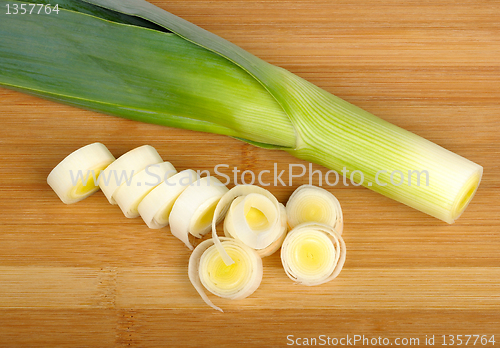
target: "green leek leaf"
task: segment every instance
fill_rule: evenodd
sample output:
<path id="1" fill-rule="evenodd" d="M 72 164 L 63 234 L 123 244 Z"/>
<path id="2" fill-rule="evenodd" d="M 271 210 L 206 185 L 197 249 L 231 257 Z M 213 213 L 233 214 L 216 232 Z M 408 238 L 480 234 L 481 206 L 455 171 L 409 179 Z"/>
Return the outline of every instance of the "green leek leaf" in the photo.
<path id="1" fill-rule="evenodd" d="M 0 84 L 70 104 L 137 120 L 169 126 L 236 136 L 258 143 L 262 142 L 269 143 L 269 134 L 273 137 L 272 145 L 283 147 L 293 147 L 295 135 L 286 115 L 262 86 L 242 70 L 221 57 L 184 40 L 173 34 L 111 22 L 83 14 L 60 9 L 59 14 L 15 15 L 3 15 L 0 24 Z M 269 115 L 270 121 L 263 124 L 258 122 L 263 115 Z"/>

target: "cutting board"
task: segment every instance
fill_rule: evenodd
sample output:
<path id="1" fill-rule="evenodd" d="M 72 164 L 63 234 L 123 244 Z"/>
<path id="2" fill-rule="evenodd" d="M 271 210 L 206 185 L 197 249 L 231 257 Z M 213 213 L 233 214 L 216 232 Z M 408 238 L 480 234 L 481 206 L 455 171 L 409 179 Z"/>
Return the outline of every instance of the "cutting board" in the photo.
<path id="1" fill-rule="evenodd" d="M 404 343 L 403 339 L 418 338 L 422 347 L 434 336 L 435 346 L 451 343 L 449 335 L 473 335 L 495 335 L 500 342 L 500 182 L 498 178 L 500 131 L 500 3 L 496 1 L 322 1 L 238 1 L 179 0 L 151 2 L 237 44 L 265 60 L 285 68 L 388 121 L 416 133 L 484 166 L 483 182 L 469 207 L 457 222 L 451 226 L 363 188 L 340 185 L 328 188 L 339 200 L 344 210 L 347 259 L 344 270 L 336 280 L 318 287 L 294 285 L 284 273 L 278 253 L 264 259 L 264 277 L 260 288 L 246 300 L 230 301 L 211 297 L 225 312 L 217 312 L 206 306 L 189 282 L 186 272 L 190 251 L 170 234 L 169 229 L 151 230 L 139 219 L 128 219 L 99 192 L 84 201 L 70 206 L 62 204 L 45 182 L 49 171 L 71 151 L 93 142 L 103 142 L 116 157 L 139 145 L 150 144 L 178 169 L 213 170 L 216 164 L 228 164 L 223 172 L 232 176 L 231 169 L 258 171 L 288 168 L 288 164 L 308 164 L 282 152 L 260 149 L 223 136 L 192 132 L 139 123 L 54 103 L 5 89 L 0 89 L 0 345 L 8 347 L 177 347 L 278 347 L 307 342 L 309 338 L 351 341 L 355 335 L 364 335 L 374 347 L 372 338 Z M 292 186 L 268 187 L 284 204 L 293 190 L 309 178 L 295 179 Z M 326 173 L 326 169 L 316 165 L 311 168 Z"/>

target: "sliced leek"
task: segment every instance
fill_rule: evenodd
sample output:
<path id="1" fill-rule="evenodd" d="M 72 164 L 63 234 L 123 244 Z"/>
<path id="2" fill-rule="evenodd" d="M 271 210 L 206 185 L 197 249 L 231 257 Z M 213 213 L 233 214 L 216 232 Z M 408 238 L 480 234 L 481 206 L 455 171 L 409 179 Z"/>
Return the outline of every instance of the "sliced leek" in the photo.
<path id="1" fill-rule="evenodd" d="M 187 245 L 190 250 L 194 249 L 189 241 L 189 234 L 198 238 L 210 231 L 215 209 L 220 199 L 228 190 L 226 186 L 220 182 L 217 178 L 211 176 L 201 178 L 193 183 L 182 192 L 173 205 L 169 218 L 171 233 Z M 222 220 L 223 216 L 219 216 L 216 223 Z"/>
<path id="2" fill-rule="evenodd" d="M 318 163 L 339 173 L 345 170 L 356 178 L 363 174 L 363 186 L 452 224 L 463 212 L 476 192 L 482 176 L 482 167 L 433 143 L 389 123 L 319 88 L 288 71 L 265 62 L 237 46 L 143 0 L 86 0 L 95 6 L 81 11 L 61 0 L 59 14 L 28 16 L 0 14 L 0 85 L 71 104 L 141 121 L 232 136 L 259 146 L 283 149 L 299 158 Z M 139 22 L 129 25 L 112 22 L 99 6 L 120 13 L 142 18 L 171 31 L 167 33 L 149 28 Z M 22 2 L 0 0 L 0 4 L 22 4 Z M 111 194 L 105 193 L 112 203 Z"/>
<path id="3" fill-rule="evenodd" d="M 97 182 L 100 173 L 116 159 L 110 152 L 105 145 L 98 143 L 94 143 L 83 147 L 75 151 L 62 160 L 50 173 L 47 178 L 47 182 L 64 204 L 71 204 L 83 200 L 100 189 Z"/>
<path id="4" fill-rule="evenodd" d="M 172 164 L 168 162 L 164 162 L 162 163 L 150 165 L 140 172 L 134 175 L 130 183 L 122 184 L 116 191 L 113 196 L 113 197 L 124 214 L 128 218 L 134 218 L 139 216 L 138 207 L 139 205 L 149 192 L 167 179 L 177 173 L 177 172 Z"/>
<path id="5" fill-rule="evenodd" d="M 212 239 L 207 240 L 199 244 L 190 256 L 188 269 L 189 279 L 195 288 L 206 303 L 213 308 L 222 312 L 222 309 L 214 305 L 205 293 L 204 289 L 219 297 L 235 300 L 246 298 L 254 292 L 259 286 L 261 282 L 263 274 L 262 260 L 256 252 L 250 248 L 235 240 L 230 238 L 220 237 L 221 244 L 226 251 L 235 262 L 231 265 L 227 266 L 216 248 Z"/>
<path id="6" fill-rule="evenodd" d="M 140 172 L 150 165 L 161 163 L 163 161 L 156 149 L 148 145 L 144 145 L 134 149 L 122 155 L 102 172 L 99 181 L 99 186 L 111 204 L 117 204 L 113 196 L 120 186 L 125 185 L 130 183 L 134 175 Z"/>
<path id="7" fill-rule="evenodd" d="M 286 215 L 285 207 L 281 203 L 279 204 L 280 216 L 281 234 L 270 244 L 266 247 L 261 249 L 254 249 L 260 257 L 266 257 L 271 255 L 279 249 L 286 235 L 287 230 Z M 232 204 L 225 217 L 224 224 L 224 236 L 234 238 L 239 240 L 238 236 L 241 234 L 241 230 L 236 230 L 234 226 L 234 217 L 232 214 Z M 237 198 L 233 203 L 239 199 Z M 261 215 L 258 212 L 257 215 Z"/>
<path id="8" fill-rule="evenodd" d="M 282 245 L 281 254 L 281 258 L 284 269 L 289 278 L 298 283 L 310 286 L 319 285 L 330 281 L 337 277 L 343 267 L 346 256 L 346 249 L 345 244 L 340 234 L 330 226 L 314 222 L 312 223 L 304 223 L 295 227 L 286 237 Z"/>
<path id="9" fill-rule="evenodd" d="M 325 189 L 311 185 L 302 185 L 296 189 L 290 197 L 286 205 L 288 224 L 291 229 L 304 222 L 319 222 L 331 226 L 340 234 L 342 234 L 343 228 L 343 216 L 341 207 L 337 198 Z"/>
<path id="10" fill-rule="evenodd" d="M 224 221 L 224 232 L 226 236 L 234 238 L 251 248 L 257 251 L 260 256 L 264 257 L 272 254 L 280 247 L 287 230 L 286 219 L 286 213 L 284 207 L 269 191 L 257 186 L 251 185 L 239 185 L 231 189 L 222 197 L 217 206 L 215 211 L 212 225 L 213 233 L 215 233 L 215 227 L 220 216 L 227 210 L 227 214 Z"/>
<path id="11" fill-rule="evenodd" d="M 149 228 L 158 229 L 168 225 L 170 213 L 176 200 L 183 191 L 192 183 L 198 179 L 198 174 L 194 171 L 190 169 L 180 172 L 169 178 L 153 189 L 141 202 L 138 207 L 138 211 Z"/>

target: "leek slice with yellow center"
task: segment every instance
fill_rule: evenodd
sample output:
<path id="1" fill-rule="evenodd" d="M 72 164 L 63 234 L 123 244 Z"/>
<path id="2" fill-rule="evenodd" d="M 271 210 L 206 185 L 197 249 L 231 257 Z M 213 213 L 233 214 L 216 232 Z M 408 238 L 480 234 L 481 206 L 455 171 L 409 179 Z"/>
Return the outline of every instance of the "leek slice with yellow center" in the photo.
<path id="1" fill-rule="evenodd" d="M 296 189 L 290 197 L 286 205 L 288 224 L 291 229 L 304 222 L 319 222 L 331 226 L 340 234 L 342 234 L 343 228 L 343 216 L 341 207 L 339 201 L 333 194 L 322 188 L 310 185 L 302 185 Z"/>
<path id="2" fill-rule="evenodd" d="M 224 260 L 228 265 L 232 263 L 231 257 L 227 254 L 218 242 L 216 231 L 217 220 L 227 212 L 224 222 L 224 230 L 226 237 L 231 237 L 237 239 L 247 246 L 257 251 L 260 256 L 264 257 L 272 254 L 279 248 L 287 231 L 286 214 L 284 206 L 278 202 L 275 196 L 267 190 L 254 185 L 238 185 L 231 189 L 220 199 L 213 215 L 212 228 L 212 235 L 216 246 L 221 253 Z"/>
<path id="3" fill-rule="evenodd" d="M 173 206 L 176 200 L 179 196 L 190 184 L 199 179 L 198 174 L 189 168 L 176 174 L 166 180 L 152 190 L 141 202 L 138 207 L 138 211 L 149 228 L 158 229 L 167 226 L 169 223 L 169 217 Z"/>
<path id="4" fill-rule="evenodd" d="M 149 192 L 177 172 L 174 167 L 169 161 L 157 164 L 149 165 L 143 170 L 133 176 L 131 182 L 120 186 L 113 195 L 113 197 L 124 214 L 128 218 L 134 218 L 139 216 L 138 207 L 139 205 Z"/>
<path id="5" fill-rule="evenodd" d="M 205 293 L 204 289 L 217 296 L 224 298 L 235 300 L 246 298 L 252 294 L 259 286 L 261 282 L 263 274 L 262 260 L 256 252 L 235 239 L 229 238 L 221 237 L 220 242 L 222 246 L 227 253 L 235 262 L 230 265 L 226 265 L 215 245 L 212 239 L 207 240 L 199 244 L 190 256 L 188 271 L 190 281 L 206 303 L 213 308 L 222 312 L 221 308 L 214 305 Z"/>
<path id="6" fill-rule="evenodd" d="M 99 181 L 99 186 L 111 204 L 117 204 L 113 196 L 118 189 L 123 185 L 127 185 L 132 179 L 134 175 L 144 170 L 148 166 L 161 163 L 163 161 L 155 148 L 149 145 L 144 145 L 129 151 L 118 158 L 102 172 Z"/>
<path id="7" fill-rule="evenodd" d="M 340 234 L 330 226 L 319 223 L 310 222 L 301 224 L 296 227 L 288 233 L 282 245 L 281 254 L 281 259 L 285 272 L 289 278 L 298 283 L 310 286 L 319 285 L 330 281 L 337 277 L 343 267 L 346 256 L 346 246 Z"/>
<path id="8" fill-rule="evenodd" d="M 100 143 L 94 143 L 85 146 L 75 151 L 63 159 L 49 174 L 47 178 L 47 182 L 64 204 L 71 204 L 83 200 L 99 190 L 98 182 L 98 178 L 102 170 L 109 166 L 115 159 L 106 146 Z"/>
<path id="9" fill-rule="evenodd" d="M 217 178 L 212 176 L 201 178 L 194 182 L 181 193 L 175 202 L 170 213 L 169 220 L 171 233 L 187 245 L 192 251 L 193 247 L 189 241 L 189 233 L 195 237 L 198 238 L 210 231 L 212 221 L 214 217 L 214 212 L 219 201 L 228 190 L 226 186 L 220 182 Z M 220 222 L 223 216 L 218 216 L 216 223 Z"/>
<path id="10" fill-rule="evenodd" d="M 278 228 L 280 231 L 279 235 L 265 247 L 261 248 L 253 248 L 261 257 L 265 257 L 271 255 L 279 249 L 285 237 L 287 231 L 285 207 L 279 202 L 279 220 L 272 226 L 265 214 L 259 209 L 252 206 L 244 216 L 238 208 L 241 204 L 245 204 L 245 197 L 240 196 L 232 202 L 229 209 L 226 214 L 224 221 L 224 235 L 241 241 L 240 234 L 253 233 L 256 235 L 269 232 L 271 228 Z M 276 209 L 274 205 L 262 209 Z"/>

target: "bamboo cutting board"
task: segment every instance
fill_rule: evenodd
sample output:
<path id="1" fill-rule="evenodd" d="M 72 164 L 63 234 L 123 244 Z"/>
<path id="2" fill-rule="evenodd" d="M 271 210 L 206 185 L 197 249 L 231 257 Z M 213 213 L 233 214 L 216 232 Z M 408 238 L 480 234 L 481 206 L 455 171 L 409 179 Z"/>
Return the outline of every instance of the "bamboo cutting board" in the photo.
<path id="1" fill-rule="evenodd" d="M 363 188 L 339 185 L 329 189 L 341 201 L 345 216 L 344 238 L 348 249 L 346 266 L 337 279 L 325 285 L 310 288 L 294 285 L 283 272 L 278 253 L 264 260 L 264 277 L 261 287 L 249 298 L 239 301 L 213 300 L 226 311 L 222 314 L 207 307 L 190 284 L 187 275 L 188 250 L 166 230 L 149 230 L 140 219 L 126 219 L 117 206 L 110 206 L 101 192 L 71 207 L 61 203 L 45 182 L 47 174 L 65 156 L 81 146 L 98 141 L 104 143 L 116 157 L 139 145 L 150 144 L 178 169 L 211 170 L 219 163 L 243 171 L 286 169 L 290 163 L 308 165 L 282 152 L 259 149 L 226 137 L 148 125 L 65 106 L 0 88 L 0 345 L 7 347 L 204 347 L 281 347 L 301 338 L 346 338 L 355 335 L 386 339 L 419 338 L 421 347 L 435 334 L 435 346 L 442 346 L 444 335 L 468 335 L 495 335 L 500 342 L 500 211 L 499 207 L 500 181 L 496 176 L 500 167 L 500 1 L 319 1 L 238 1 L 178 0 L 151 2 L 237 44 L 269 62 L 284 67 L 335 94 L 387 120 L 416 133 L 484 166 L 483 181 L 469 208 L 454 225 L 448 225 Z M 295 188 L 309 179 L 295 180 L 292 186 L 269 188 L 284 203 Z M 312 170 L 326 170 L 314 164 Z"/>

